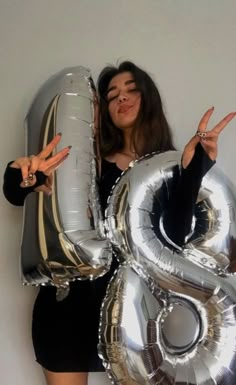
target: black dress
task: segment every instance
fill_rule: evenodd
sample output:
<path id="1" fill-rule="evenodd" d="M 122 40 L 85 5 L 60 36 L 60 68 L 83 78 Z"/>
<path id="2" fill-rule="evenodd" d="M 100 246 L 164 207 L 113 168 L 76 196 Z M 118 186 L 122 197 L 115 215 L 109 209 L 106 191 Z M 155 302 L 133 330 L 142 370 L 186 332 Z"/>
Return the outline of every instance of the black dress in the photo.
<path id="1" fill-rule="evenodd" d="M 32 338 L 37 362 L 46 369 L 55 372 L 90 372 L 105 371 L 97 354 L 98 332 L 99 319 L 101 302 L 104 297 L 107 285 L 118 264 L 114 258 L 110 272 L 94 281 L 78 281 L 71 283 L 69 295 L 61 302 L 56 301 L 56 291 L 54 287 L 41 287 L 33 309 Z M 174 194 L 170 197 L 169 208 L 165 219 L 169 224 L 168 233 L 177 244 L 183 243 L 184 236 L 188 232 L 202 178 L 214 163 L 208 157 L 200 145 L 198 144 L 194 157 L 186 170 L 182 170 L 175 182 Z M 3 191 L 7 199 L 14 205 L 23 205 L 26 195 L 35 188 L 20 188 L 21 174 L 20 170 L 9 167 L 10 163 L 5 171 Z M 100 184 L 100 198 L 103 211 L 112 187 L 116 180 L 121 175 L 121 170 L 113 163 L 103 160 Z M 37 172 L 38 185 L 43 183 L 44 176 Z M 183 218 L 183 212 L 185 219 L 184 226 L 179 226 L 179 217 Z"/>

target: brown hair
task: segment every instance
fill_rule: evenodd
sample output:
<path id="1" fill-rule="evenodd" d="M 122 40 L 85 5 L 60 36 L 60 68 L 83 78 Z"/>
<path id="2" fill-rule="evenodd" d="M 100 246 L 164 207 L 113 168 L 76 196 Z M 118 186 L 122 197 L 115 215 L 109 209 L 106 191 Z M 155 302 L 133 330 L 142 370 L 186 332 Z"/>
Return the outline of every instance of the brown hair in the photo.
<path id="1" fill-rule="evenodd" d="M 117 75 L 124 72 L 131 72 L 137 87 L 141 93 L 141 107 L 137 119 L 137 123 L 131 135 L 131 139 L 135 152 L 140 156 L 156 151 L 165 151 L 175 149 L 172 141 L 172 137 L 170 128 L 164 113 L 161 98 L 158 90 L 155 84 L 149 75 L 143 70 L 130 61 L 126 61 L 121 63 L 118 67 L 112 66 L 105 67 L 100 74 L 98 80 L 98 91 L 100 102 L 100 137 L 101 155 L 106 156 L 121 150 L 124 145 L 123 132 L 113 124 L 108 111 L 108 104 L 106 96 L 109 84 L 112 78 Z"/>

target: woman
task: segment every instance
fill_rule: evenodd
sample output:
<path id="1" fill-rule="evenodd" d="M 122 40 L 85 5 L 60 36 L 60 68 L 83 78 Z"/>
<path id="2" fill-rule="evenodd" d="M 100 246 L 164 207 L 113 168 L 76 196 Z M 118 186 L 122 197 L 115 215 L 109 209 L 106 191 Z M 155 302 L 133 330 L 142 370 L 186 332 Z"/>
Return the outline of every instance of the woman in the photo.
<path id="1" fill-rule="evenodd" d="M 100 195 L 103 210 L 105 209 L 107 198 L 115 181 L 133 160 L 153 151 L 166 151 L 174 148 L 169 127 L 163 111 L 160 95 L 150 76 L 131 62 L 123 62 L 118 68 L 106 67 L 99 76 L 98 87 L 100 114 L 100 138 L 102 159 L 101 164 Z M 100 305 L 110 278 L 117 264 L 114 259 L 110 273 L 94 281 L 80 281 L 72 283 L 68 297 L 60 302 L 56 301 L 55 291 L 54 287 L 41 287 L 34 307 L 32 333 L 36 359 L 43 368 L 48 385 L 87 385 L 88 371 L 103 371 L 102 365 L 97 355 L 98 326 Z M 185 236 L 189 230 L 194 206 L 202 178 L 213 164 L 217 155 L 217 141 L 220 133 L 236 114 L 232 113 L 228 115 L 210 131 L 206 131 L 208 122 L 213 112 L 213 107 L 205 113 L 200 122 L 197 133 L 185 147 L 182 158 L 182 171 L 173 194 L 170 199 L 166 222 L 169 238 L 182 245 Z M 52 157 L 50 155 L 62 137 L 58 134 L 40 153 L 32 158 L 25 157 L 17 159 L 9 164 L 6 170 L 4 180 L 4 194 L 12 204 L 23 205 L 25 197 L 32 191 L 42 191 L 50 194 L 52 173 L 68 156 L 71 147 L 65 148 Z M 178 234 L 174 220 L 180 211 L 185 214 L 185 226 Z"/>

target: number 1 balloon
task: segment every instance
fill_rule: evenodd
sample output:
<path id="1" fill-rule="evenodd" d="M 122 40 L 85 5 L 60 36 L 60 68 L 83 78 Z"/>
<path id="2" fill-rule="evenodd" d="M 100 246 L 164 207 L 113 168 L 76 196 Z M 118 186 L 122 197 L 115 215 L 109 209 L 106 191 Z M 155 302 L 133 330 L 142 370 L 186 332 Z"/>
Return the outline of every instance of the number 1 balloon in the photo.
<path id="1" fill-rule="evenodd" d="M 53 180 L 52 196 L 48 196 L 42 193 L 36 194 L 31 194 L 27 197 L 24 209 L 24 223 L 21 252 L 21 266 L 24 284 L 50 284 L 60 287 L 68 287 L 69 281 L 76 279 L 93 279 L 106 273 L 109 269 L 111 261 L 111 248 L 109 242 L 105 238 L 97 187 L 98 171 L 98 155 L 96 151 L 94 119 L 94 103 L 96 99 L 95 90 L 89 70 L 83 67 L 73 67 L 65 69 L 49 79 L 38 92 L 26 118 L 26 141 L 27 155 L 36 154 L 57 134 L 61 132 L 62 136 L 58 150 L 68 145 L 73 145 L 69 156 L 56 171 Z"/>

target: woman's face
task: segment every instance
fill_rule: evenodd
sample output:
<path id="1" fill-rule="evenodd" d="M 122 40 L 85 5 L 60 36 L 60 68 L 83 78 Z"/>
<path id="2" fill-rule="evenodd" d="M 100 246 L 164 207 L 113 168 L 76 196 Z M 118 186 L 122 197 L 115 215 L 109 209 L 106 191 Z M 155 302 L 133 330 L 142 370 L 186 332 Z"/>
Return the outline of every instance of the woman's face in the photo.
<path id="1" fill-rule="evenodd" d="M 133 76 L 131 72 L 124 72 L 119 74 L 112 78 L 109 84 L 107 94 L 108 110 L 112 121 L 115 126 L 123 130 L 133 128 L 135 124 L 140 108 L 141 102 L 141 92 L 137 90 L 135 82 Z"/>

